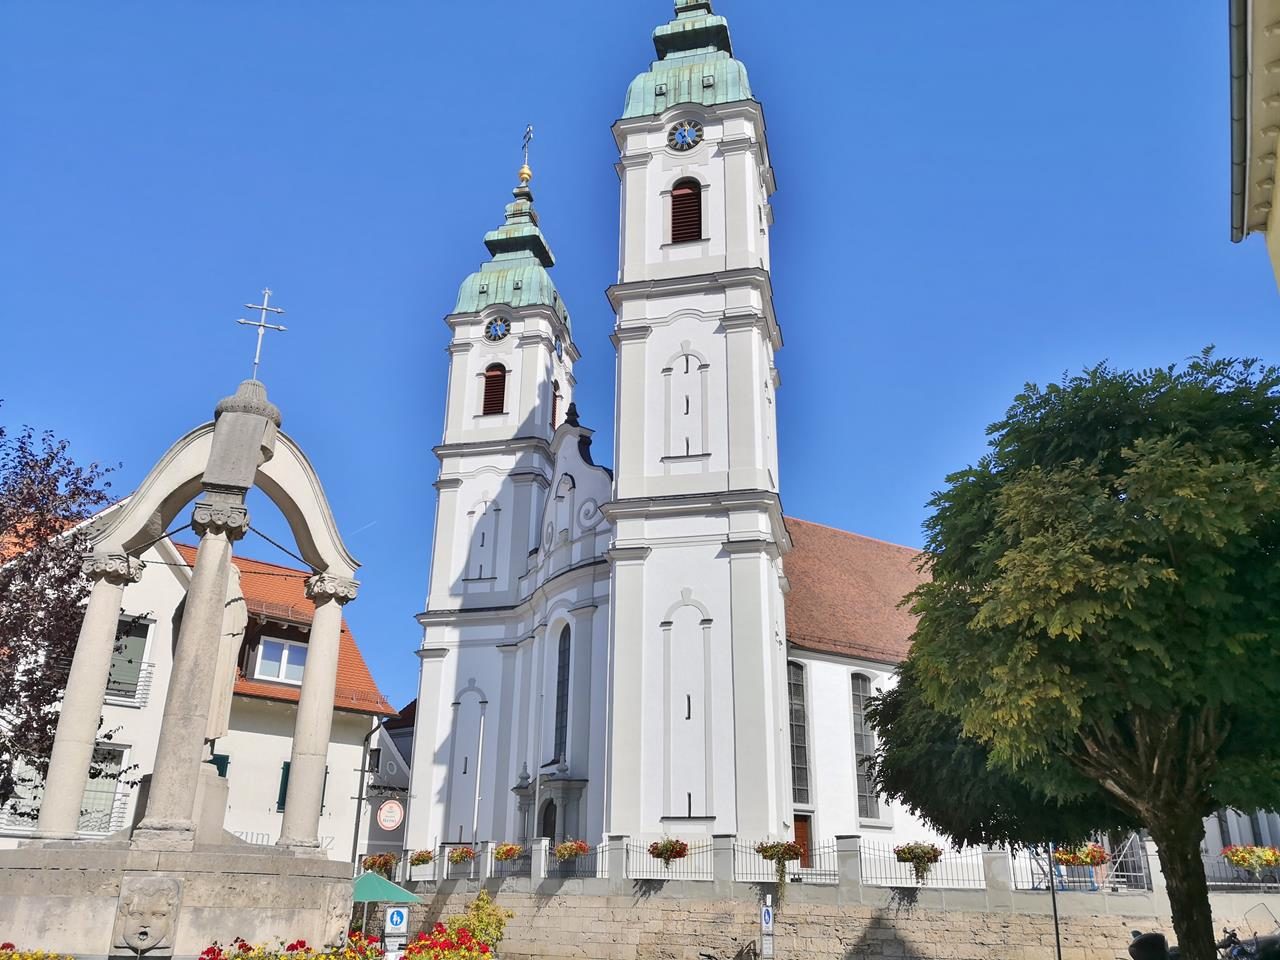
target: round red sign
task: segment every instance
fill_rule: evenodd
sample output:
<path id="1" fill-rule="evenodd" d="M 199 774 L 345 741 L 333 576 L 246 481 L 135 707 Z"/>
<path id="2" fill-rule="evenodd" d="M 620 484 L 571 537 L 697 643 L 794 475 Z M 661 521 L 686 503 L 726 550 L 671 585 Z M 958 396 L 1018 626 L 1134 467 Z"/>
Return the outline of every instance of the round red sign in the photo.
<path id="1" fill-rule="evenodd" d="M 383 802 L 377 810 L 376 821 L 379 827 L 385 831 L 392 831 L 399 827 L 404 817 L 404 806 L 397 800 L 391 799 Z"/>

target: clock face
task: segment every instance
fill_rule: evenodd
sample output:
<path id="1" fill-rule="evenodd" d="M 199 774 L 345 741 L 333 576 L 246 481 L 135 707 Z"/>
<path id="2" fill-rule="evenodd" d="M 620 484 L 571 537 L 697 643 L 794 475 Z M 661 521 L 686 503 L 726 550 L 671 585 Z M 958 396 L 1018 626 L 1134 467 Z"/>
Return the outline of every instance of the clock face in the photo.
<path id="1" fill-rule="evenodd" d="M 563 359 L 563 344 L 560 338 L 556 338 L 555 343 L 555 351 L 558 358 Z"/>
<path id="2" fill-rule="evenodd" d="M 510 332 L 510 322 L 504 319 L 497 318 L 488 321 L 483 332 L 486 340 L 493 343 L 499 342 L 506 338 Z"/>
<path id="3" fill-rule="evenodd" d="M 677 123 L 670 129 L 668 136 L 668 143 L 671 148 L 680 151 L 686 151 L 692 149 L 702 141 L 703 135 L 703 127 L 699 122 L 692 120 L 685 120 Z"/>

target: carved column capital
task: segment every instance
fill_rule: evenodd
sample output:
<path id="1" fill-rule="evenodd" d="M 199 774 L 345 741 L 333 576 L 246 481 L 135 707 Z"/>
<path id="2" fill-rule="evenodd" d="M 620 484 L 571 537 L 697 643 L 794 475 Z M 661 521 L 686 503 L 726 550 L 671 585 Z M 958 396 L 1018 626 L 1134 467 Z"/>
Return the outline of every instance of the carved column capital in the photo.
<path id="1" fill-rule="evenodd" d="M 353 579 L 321 572 L 309 578 L 306 585 L 306 595 L 318 605 L 333 600 L 342 606 L 355 599 L 358 593 L 359 583 Z"/>
<path id="2" fill-rule="evenodd" d="M 235 541 L 241 539 L 249 529 L 249 516 L 247 508 L 242 504 L 228 504 L 202 501 L 195 504 L 192 521 L 192 529 L 200 537 L 210 534 L 227 536 L 229 540 Z"/>
<path id="3" fill-rule="evenodd" d="M 82 573 L 92 581 L 104 580 L 117 585 L 126 585 L 140 580 L 145 564 L 139 559 L 123 554 L 92 553 L 86 556 L 82 564 Z"/>

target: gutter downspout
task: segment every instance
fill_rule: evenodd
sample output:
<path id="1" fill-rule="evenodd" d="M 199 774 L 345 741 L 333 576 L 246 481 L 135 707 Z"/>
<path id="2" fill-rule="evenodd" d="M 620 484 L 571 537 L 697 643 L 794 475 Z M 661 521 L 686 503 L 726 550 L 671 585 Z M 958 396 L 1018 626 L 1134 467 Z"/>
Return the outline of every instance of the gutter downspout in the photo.
<path id="1" fill-rule="evenodd" d="M 1229 50 L 1230 72 L 1231 152 L 1231 241 L 1238 243 L 1244 239 L 1246 232 L 1246 181 L 1249 155 L 1248 94 L 1249 52 L 1248 47 L 1248 0 L 1229 0 Z"/>

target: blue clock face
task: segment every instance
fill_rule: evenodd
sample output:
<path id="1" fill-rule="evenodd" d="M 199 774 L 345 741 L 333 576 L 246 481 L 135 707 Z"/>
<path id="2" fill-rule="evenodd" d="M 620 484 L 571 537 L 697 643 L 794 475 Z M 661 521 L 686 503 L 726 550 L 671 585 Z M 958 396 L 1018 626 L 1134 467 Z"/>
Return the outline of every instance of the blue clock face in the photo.
<path id="1" fill-rule="evenodd" d="M 510 331 L 510 324 L 504 319 L 493 319 L 488 322 L 485 327 L 484 334 L 486 340 L 494 343 L 499 342 L 507 337 Z"/>
<path id="2" fill-rule="evenodd" d="M 668 136 L 668 145 L 673 149 L 680 151 L 686 151 L 692 149 L 700 143 L 703 137 L 703 126 L 695 120 L 685 120 L 677 123 L 670 130 Z"/>
<path id="3" fill-rule="evenodd" d="M 563 343 L 558 337 L 555 341 L 555 350 L 557 357 L 562 359 L 563 355 Z"/>

